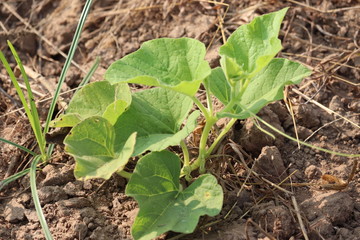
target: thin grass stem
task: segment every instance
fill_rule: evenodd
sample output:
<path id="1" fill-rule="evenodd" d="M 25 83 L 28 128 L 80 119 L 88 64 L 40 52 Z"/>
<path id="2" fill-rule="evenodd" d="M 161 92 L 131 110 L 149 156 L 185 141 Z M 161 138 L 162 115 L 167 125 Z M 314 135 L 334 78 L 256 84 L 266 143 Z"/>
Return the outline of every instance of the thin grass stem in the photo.
<path id="1" fill-rule="evenodd" d="M 24 94 L 21 89 L 13 71 L 12 70 L 2 51 L 0 51 L 0 59 L 2 62 L 14 86 L 26 113 L 28 117 L 31 126 L 34 130 L 34 119 L 33 119 L 31 111 L 27 103 L 27 101 Z"/>
<path id="2" fill-rule="evenodd" d="M 77 47 L 84 24 L 90 10 L 90 7 L 92 3 L 92 0 L 87 0 L 84 7 L 80 17 L 80 19 L 75 32 L 70 48 L 68 56 L 66 60 L 63 68 L 61 72 L 59 80 L 51 103 L 50 106 L 45 124 L 44 131 L 43 130 L 44 136 L 47 132 L 48 133 L 50 121 L 51 121 L 55 108 L 60 92 L 62 86 L 65 80 L 66 74 L 69 68 Z"/>
<path id="3" fill-rule="evenodd" d="M 309 144 L 292 137 L 288 135 L 274 127 L 270 124 L 264 120 L 259 117 L 255 114 L 249 110 L 244 106 L 242 104 L 238 103 L 238 105 L 252 116 L 275 132 L 295 142 L 297 142 L 305 146 L 324 152 L 340 156 L 349 157 L 360 157 L 360 154 L 350 154 L 339 152 L 334 151 L 327 149 L 326 149 Z"/>
<path id="4" fill-rule="evenodd" d="M 0 191 L 8 184 L 12 182 L 29 173 L 30 169 L 29 168 L 24 170 L 23 170 L 15 174 L 14 174 L 7 178 L 1 181 L 0 182 Z"/>
<path id="5" fill-rule="evenodd" d="M 27 90 L 28 98 L 28 104 L 30 105 L 31 115 L 32 119 L 33 117 L 33 130 L 39 146 L 42 157 L 45 162 L 46 158 L 46 144 L 44 135 L 42 134 L 41 125 L 33 94 L 32 91 L 27 74 L 26 73 L 20 58 L 11 42 L 7 40 L 7 42 L 14 57 L 19 67 Z"/>
<path id="6" fill-rule="evenodd" d="M 22 146 L 11 141 L 1 138 L 0 137 L 0 141 L 14 146 L 34 156 L 38 155 L 34 152 L 30 150 L 29 149 Z"/>
<path id="7" fill-rule="evenodd" d="M 37 191 L 36 182 L 36 175 L 37 165 L 41 159 L 41 155 L 37 155 L 33 160 L 30 169 L 30 183 L 32 198 L 33 199 L 37 215 L 39 219 L 42 229 L 44 232 L 45 237 L 47 240 L 51 240 L 53 239 L 44 215 L 42 209 Z"/>

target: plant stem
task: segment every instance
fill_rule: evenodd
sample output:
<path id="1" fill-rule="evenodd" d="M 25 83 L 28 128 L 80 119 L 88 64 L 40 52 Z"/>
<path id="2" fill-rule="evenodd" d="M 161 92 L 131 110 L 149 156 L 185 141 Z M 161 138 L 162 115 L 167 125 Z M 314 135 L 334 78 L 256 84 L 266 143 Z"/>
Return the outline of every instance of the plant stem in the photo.
<path id="1" fill-rule="evenodd" d="M 124 170 L 120 170 L 122 171 L 117 171 L 116 173 L 121 176 L 127 179 L 130 179 L 132 175 L 132 173 L 130 173 Z"/>
<path id="2" fill-rule="evenodd" d="M 213 115 L 213 110 L 212 95 L 210 89 L 210 88 L 206 82 L 205 80 L 204 86 L 206 91 L 206 92 L 207 108 L 209 112 L 210 115 Z"/>
<path id="3" fill-rule="evenodd" d="M 184 167 L 185 167 L 190 165 L 190 161 L 189 152 L 187 146 L 185 142 L 185 140 L 182 140 L 180 143 L 181 148 L 182 148 L 184 159 Z"/>
<path id="4" fill-rule="evenodd" d="M 200 167 L 200 169 L 199 171 L 201 174 L 205 172 L 205 167 L 204 169 L 206 157 L 206 145 L 211 129 L 218 119 L 215 117 L 212 116 L 206 119 L 206 123 L 204 127 L 200 141 L 199 148 L 199 153 L 198 157 L 195 161 L 191 166 L 191 171 L 196 169 Z"/>
<path id="5" fill-rule="evenodd" d="M 206 152 L 205 158 L 209 157 L 211 153 L 212 153 L 214 149 L 220 142 L 223 138 L 229 131 L 231 128 L 235 123 L 238 119 L 234 118 L 232 118 L 222 130 L 218 136 Z"/>
<path id="6" fill-rule="evenodd" d="M 231 95 L 232 97 L 230 101 L 225 107 L 225 108 L 220 111 L 219 113 L 229 112 L 234 109 L 233 108 L 235 104 L 239 103 L 243 94 L 247 88 L 248 84 L 250 83 L 250 79 L 248 77 L 244 82 L 243 84 L 239 81 L 236 85 L 235 87 L 231 88 Z"/>
<path id="7" fill-rule="evenodd" d="M 203 113 L 206 120 L 210 119 L 212 117 L 210 111 L 201 103 L 199 99 L 198 99 L 194 96 L 191 97 L 191 98 L 198 107 L 202 113 Z"/>

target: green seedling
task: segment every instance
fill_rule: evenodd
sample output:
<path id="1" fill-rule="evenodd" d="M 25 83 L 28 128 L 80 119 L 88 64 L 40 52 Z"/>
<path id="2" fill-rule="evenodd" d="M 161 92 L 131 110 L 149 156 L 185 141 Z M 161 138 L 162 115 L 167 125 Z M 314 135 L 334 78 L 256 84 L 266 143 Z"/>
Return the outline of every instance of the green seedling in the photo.
<path id="1" fill-rule="evenodd" d="M 194 231 L 201 215 L 215 216 L 221 211 L 223 200 L 223 192 L 215 177 L 206 172 L 205 164 L 214 149 L 231 128 L 237 119 L 258 118 L 256 114 L 269 103 L 283 98 L 283 89 L 285 85 L 300 83 L 302 79 L 310 75 L 311 71 L 299 63 L 275 57 L 281 49 L 281 43 L 278 37 L 281 23 L 288 9 L 283 10 L 255 18 L 252 22 L 237 29 L 220 49 L 221 67 L 211 69 L 205 58 L 205 46 L 197 40 L 188 38 L 172 39 L 166 38 L 152 40 L 144 43 L 139 50 L 113 63 L 107 70 L 104 81 L 87 84 L 74 95 L 65 114 L 50 122 L 60 88 L 56 91 L 43 132 L 40 125 L 33 127 L 39 143 L 45 144 L 43 135 L 48 132 L 49 127 L 72 127 L 64 141 L 65 151 L 74 157 L 76 162 L 74 173 L 77 179 L 103 178 L 108 180 L 114 172 L 129 179 L 126 189 L 126 194 L 135 198 L 139 205 L 140 209 L 132 228 L 132 234 L 135 239 L 151 239 L 167 231 L 190 233 Z M 197 120 L 201 113 L 204 117 L 206 122 L 200 139 L 198 155 L 191 162 L 186 139 L 197 127 Z M 40 149 L 41 154 L 35 157 L 31 168 L 32 190 L 34 199 L 38 198 L 36 193 L 35 174 L 37 163 L 42 160 L 46 162 L 51 153 L 52 147 Z M 230 118 L 229 122 L 222 130 L 212 144 L 208 146 L 208 137 L 216 122 L 222 118 Z M 47 239 L 51 239 L 39 202 L 34 202 Z M 128 83 L 142 84 L 155 87 L 138 92 L 131 93 Z M 205 105 L 195 96 L 201 84 L 205 87 L 207 100 Z M 126 165 L 131 157 L 139 157 L 134 172 L 126 171 Z M 180 145 L 183 152 L 183 160 L 176 154 L 167 150 L 169 146 Z M 225 106 L 219 111 L 215 112 L 212 101 L 215 97 Z M 87 1 L 81 20 L 82 24 L 92 1 Z M 73 54 L 80 32 L 77 31 L 74 38 L 75 43 L 70 49 Z M 188 187 L 183 186 L 179 181 L 183 176 L 189 182 Z M 201 174 L 196 180 L 192 179 L 192 173 L 195 169 Z M 63 69 L 59 86 L 62 84 L 66 71 Z M 39 122 L 36 117 L 29 118 L 31 124 Z M 281 134 L 284 134 L 265 122 L 267 126 Z M 199 110 L 192 111 L 194 103 Z M 30 101 L 29 112 L 34 110 Z M 71 62 L 66 61 L 65 70 Z M 324 149 L 319 149 L 332 153 L 337 153 Z M 345 156 L 356 156 L 344 154 L 338 153 Z"/>
<path id="2" fill-rule="evenodd" d="M 132 228 L 132 234 L 135 239 L 151 239 L 167 231 L 190 233 L 194 231 L 200 216 L 204 215 L 215 216 L 221 211 L 223 199 L 223 191 L 213 175 L 206 173 L 205 163 L 212 151 L 230 129 L 237 119 L 244 119 L 252 116 L 269 103 L 283 98 L 283 89 L 285 85 L 296 84 L 311 74 L 310 70 L 298 63 L 279 58 L 274 58 L 281 49 L 281 43 L 277 36 L 287 9 L 254 18 L 252 22 L 237 29 L 220 49 L 221 67 L 211 69 L 208 62 L 204 60 L 206 51 L 204 44 L 194 39 L 187 38 L 173 39 L 165 38 L 152 40 L 144 43 L 139 50 L 113 63 L 105 73 L 105 80 L 86 85 L 74 95 L 65 114 L 50 123 L 50 127 L 73 127 L 64 141 L 66 152 L 73 156 L 76 162 L 75 175 L 78 179 L 101 178 L 108 179 L 114 172 L 130 179 L 126 188 L 126 194 L 133 197 L 139 202 L 140 210 Z M 204 116 L 206 122 L 200 140 L 198 157 L 191 162 L 185 139 L 195 130 L 200 113 Z M 225 117 L 232 119 L 210 146 L 207 145 L 209 133 L 218 120 Z M 141 84 L 155 87 L 131 94 L 127 83 Z M 132 155 L 140 158 L 133 173 L 124 170 L 128 160 Z M 196 96 L 201 84 L 206 88 L 207 104 L 203 104 Z M 175 145 L 180 145 L 183 151 L 183 159 L 165 149 Z M 214 111 L 212 101 L 213 96 L 222 102 L 225 108 L 217 112 Z M 192 183 L 185 189 L 179 182 L 182 176 Z M 198 169 L 201 176 L 192 181 L 191 173 Z M 200 109 L 191 112 L 194 104 Z"/>
<path id="3" fill-rule="evenodd" d="M 38 163 L 47 163 L 52 153 L 54 146 L 53 144 L 46 144 L 45 137 L 49 130 L 49 125 L 53 115 L 58 98 L 60 93 L 61 87 L 65 80 L 66 74 L 69 68 L 75 52 L 80 36 L 83 27 L 91 6 L 92 0 L 87 0 L 80 18 L 70 49 L 60 76 L 59 81 L 51 102 L 44 128 L 42 128 L 29 80 L 22 63 L 15 49 L 9 40 L 8 45 L 15 59 L 26 87 L 26 95 L 21 89 L 17 79 L 3 53 L 0 50 L 0 60 L 3 64 L 14 86 L 22 104 L 35 136 L 40 154 L 8 140 L 0 138 L 0 142 L 10 144 L 29 154 L 33 157 L 31 167 L 30 169 L 26 169 L 7 178 L 0 182 L 0 190 L 7 184 L 17 179 L 26 174 L 30 173 L 30 183 L 32 195 L 36 211 L 38 217 L 45 236 L 47 240 L 53 239 L 49 229 L 47 225 L 46 220 L 42 211 L 41 206 L 37 192 L 36 181 L 36 172 Z M 82 83 L 87 82 L 96 69 L 99 61 L 97 60 L 87 76 L 85 78 Z"/>

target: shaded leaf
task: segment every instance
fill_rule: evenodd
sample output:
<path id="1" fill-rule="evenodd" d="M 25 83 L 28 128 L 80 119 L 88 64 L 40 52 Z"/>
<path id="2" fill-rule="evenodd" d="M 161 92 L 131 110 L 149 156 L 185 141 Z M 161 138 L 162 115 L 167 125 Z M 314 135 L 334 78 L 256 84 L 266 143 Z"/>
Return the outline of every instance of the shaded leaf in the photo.
<path id="1" fill-rule="evenodd" d="M 208 86 L 211 93 L 215 95 L 225 106 L 231 99 L 231 88 L 226 78 L 222 69 L 222 68 L 218 67 L 214 69 L 213 68 L 211 73 L 205 80 L 206 86 Z"/>
<path id="2" fill-rule="evenodd" d="M 95 116 L 88 118 L 77 125 L 73 128 L 68 136 L 64 140 L 66 153 L 67 152 L 75 158 L 76 164 L 74 172 L 76 178 L 79 179 L 101 178 L 108 179 L 114 173 L 123 169 L 134 150 L 136 133 L 129 136 L 121 147 L 117 148 L 114 147 L 115 143 L 115 134 L 114 127 L 104 118 Z"/>
<path id="3" fill-rule="evenodd" d="M 140 210 L 132 227 L 132 234 L 135 239 L 152 239 L 167 231 L 172 231 L 185 233 L 189 233 L 193 232 L 198 222 L 200 216 L 204 215 L 215 216 L 220 212 L 223 202 L 223 192 L 215 177 L 209 174 L 202 175 L 197 179 L 187 188 L 183 190 L 180 186 L 179 178 L 180 174 L 180 160 L 178 156 L 173 153 L 166 151 L 160 152 L 153 152 L 140 159 L 126 188 L 126 194 L 135 198 L 139 204 Z"/>
<path id="4" fill-rule="evenodd" d="M 193 105 L 193 101 L 188 97 L 184 95 L 168 89 L 158 88 L 154 88 L 134 93 L 131 106 L 124 114 L 120 116 L 114 126 L 116 134 L 116 144 L 121 146 L 133 132 L 137 132 L 137 139 L 133 156 L 139 155 L 147 150 L 155 151 L 159 151 L 173 145 L 177 145 L 193 131 L 196 126 L 196 120 L 199 115 L 198 111 L 193 112 L 188 118 L 185 126 L 181 130 L 180 127 L 188 115 Z"/>

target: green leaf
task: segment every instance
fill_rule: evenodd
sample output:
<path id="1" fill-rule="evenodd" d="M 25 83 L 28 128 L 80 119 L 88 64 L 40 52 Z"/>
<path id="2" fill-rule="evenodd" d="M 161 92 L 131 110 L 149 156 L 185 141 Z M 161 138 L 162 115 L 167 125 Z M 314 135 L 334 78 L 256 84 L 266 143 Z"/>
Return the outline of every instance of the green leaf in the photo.
<path id="1" fill-rule="evenodd" d="M 301 82 L 301 80 L 311 74 L 310 70 L 299 63 L 280 58 L 277 58 L 272 60 L 268 66 L 267 66 L 252 79 L 249 84 L 240 101 L 241 104 L 255 114 L 263 108 L 264 106 L 273 101 L 283 99 L 283 89 L 285 85 L 297 84 Z M 249 113 L 242 111 L 240 107 L 237 107 L 235 111 L 230 113 L 220 113 L 218 117 L 230 117 L 242 119 L 250 117 Z M 211 80 L 215 82 L 222 82 L 226 81 L 223 74 L 221 78 Z M 216 96 L 223 96 L 219 93 L 213 94 Z"/>
<path id="2" fill-rule="evenodd" d="M 198 222 L 200 216 L 205 215 L 214 216 L 220 213 L 223 202 L 223 192 L 215 177 L 209 174 L 202 175 L 197 179 L 187 188 L 183 190 L 179 183 L 180 169 L 180 160 L 178 156 L 173 153 L 166 151 L 160 152 L 153 152 L 140 159 L 126 188 L 126 194 L 135 198 L 139 205 L 140 209 L 132 227 L 132 234 L 134 238 L 143 240 L 152 239 L 167 231 L 172 231 L 185 233 L 189 233 L 193 232 Z"/>
<path id="3" fill-rule="evenodd" d="M 105 79 L 112 83 L 124 82 L 142 84 L 152 86 L 159 86 L 172 89 L 190 96 L 195 95 L 201 83 L 210 73 L 210 68 L 208 62 L 204 60 L 206 51 L 204 44 L 195 39 L 185 38 L 175 39 L 161 38 L 145 42 L 140 49 L 113 63 L 106 72 Z"/>
<path id="4" fill-rule="evenodd" d="M 127 84 L 121 83 L 113 85 L 106 81 L 97 82 L 91 83 L 85 86 L 74 95 L 70 102 L 65 115 L 62 115 L 50 123 L 51 127 L 73 127 L 81 121 L 92 116 L 102 116 L 108 120 L 113 124 L 117 119 L 126 109 L 131 104 L 131 93 Z"/>
<path id="5" fill-rule="evenodd" d="M 221 56 L 221 64 L 228 79 L 238 80 L 238 78 L 250 78 L 253 76 L 268 64 L 282 48 L 281 42 L 278 38 L 281 23 L 286 13 L 288 8 L 285 8 L 279 11 L 257 17 L 253 21 L 248 24 L 240 26 L 229 38 L 226 44 L 221 47 L 219 53 Z"/>
<path id="6" fill-rule="evenodd" d="M 193 105 L 193 101 L 189 97 L 171 90 L 162 88 L 154 88 L 138 92 L 133 94 L 132 104 L 126 112 L 120 116 L 114 126 L 116 134 L 116 145 L 120 147 L 133 132 L 137 132 L 137 137 L 136 144 L 133 156 L 139 155 L 147 150 L 155 151 L 159 151 L 173 145 L 178 145 L 182 139 L 186 138 L 196 127 L 196 120 L 199 115 L 198 111 L 193 112 L 188 118 L 185 126 L 180 130 L 181 126 L 188 115 Z"/>
<path id="7" fill-rule="evenodd" d="M 74 172 L 76 178 L 80 179 L 100 178 L 109 179 L 114 172 L 122 170 L 133 152 L 135 144 L 136 133 L 134 133 L 127 138 L 123 146 L 115 149 L 115 133 L 113 125 L 107 120 L 101 117 L 95 116 L 86 119 L 74 127 L 64 140 L 66 152 L 73 156 L 75 158 L 76 164 Z"/>
<path id="8" fill-rule="evenodd" d="M 61 115 L 57 118 L 50 122 L 50 127 L 71 127 L 76 125 L 82 121 L 82 117 L 79 114 L 75 113 L 66 113 L 68 114 L 63 114 Z"/>
<path id="9" fill-rule="evenodd" d="M 214 69 L 213 68 L 211 73 L 205 80 L 206 85 L 210 88 L 206 90 L 208 90 L 211 92 L 225 105 L 231 100 L 231 88 L 228 82 L 222 69 L 222 68 L 218 67 Z"/>
<path id="10" fill-rule="evenodd" d="M 118 100 L 114 102 L 107 106 L 102 116 L 102 117 L 106 119 L 113 125 L 115 124 L 119 116 L 126 111 L 126 110 L 129 106 L 129 103 L 124 101 L 125 100 Z"/>

